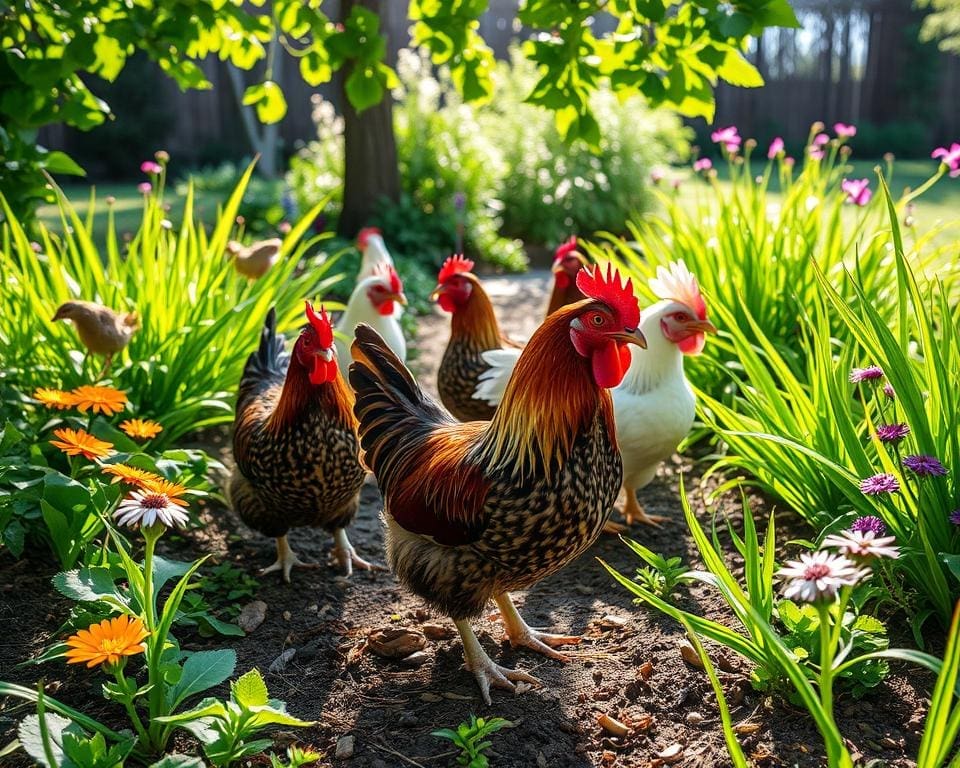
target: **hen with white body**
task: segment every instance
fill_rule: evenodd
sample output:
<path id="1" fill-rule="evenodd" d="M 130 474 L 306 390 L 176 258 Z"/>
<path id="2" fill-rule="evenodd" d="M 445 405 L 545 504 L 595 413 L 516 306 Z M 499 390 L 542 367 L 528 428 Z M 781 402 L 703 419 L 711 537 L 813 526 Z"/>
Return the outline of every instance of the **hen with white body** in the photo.
<path id="1" fill-rule="evenodd" d="M 381 262 L 375 266 L 372 274 L 361 278 L 354 289 L 344 311 L 336 323 L 337 334 L 335 340 L 339 366 L 345 378 L 351 361 L 350 350 L 357 325 L 363 322 L 375 329 L 401 361 L 406 360 L 406 343 L 400 323 L 398 309 L 406 303 L 402 282 L 393 266 Z"/>

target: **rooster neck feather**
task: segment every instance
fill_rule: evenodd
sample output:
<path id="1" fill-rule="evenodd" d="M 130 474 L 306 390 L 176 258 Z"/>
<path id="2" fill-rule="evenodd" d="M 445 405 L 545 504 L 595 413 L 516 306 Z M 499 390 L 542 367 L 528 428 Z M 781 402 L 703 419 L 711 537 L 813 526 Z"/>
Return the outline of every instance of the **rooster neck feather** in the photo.
<path id="1" fill-rule="evenodd" d="M 300 415 L 309 407 L 313 407 L 336 418 L 343 424 L 356 430 L 357 422 L 353 412 L 354 396 L 352 390 L 347 386 L 339 372 L 332 381 L 317 386 L 310 382 L 308 372 L 292 357 L 289 364 L 283 387 L 275 407 L 266 424 L 267 428 L 275 433 L 295 425 Z"/>
<path id="2" fill-rule="evenodd" d="M 549 480 L 562 465 L 580 434 L 588 430 L 598 417 L 602 419 L 612 444 L 617 445 L 612 400 L 608 391 L 599 387 L 593 377 L 590 361 L 577 353 L 570 339 L 569 323 L 590 301 L 585 301 L 562 308 L 546 320 L 531 338 L 520 357 L 480 448 L 484 465 L 506 471 L 512 475 L 542 472 Z"/>
<path id="3" fill-rule="evenodd" d="M 569 280 L 569 284 L 562 288 L 555 282 L 549 301 L 546 314 L 548 316 L 560 308 L 567 305 L 581 300 L 585 298 L 584 294 L 580 291 L 576 284 L 575 280 Z"/>
<path id="4" fill-rule="evenodd" d="M 470 296 L 463 306 L 458 308 L 452 315 L 451 326 L 451 339 L 469 339 L 475 342 L 481 350 L 500 348 L 502 344 L 502 338 L 492 304 L 488 296 L 478 280 L 475 278 L 471 281 L 473 286 Z"/>

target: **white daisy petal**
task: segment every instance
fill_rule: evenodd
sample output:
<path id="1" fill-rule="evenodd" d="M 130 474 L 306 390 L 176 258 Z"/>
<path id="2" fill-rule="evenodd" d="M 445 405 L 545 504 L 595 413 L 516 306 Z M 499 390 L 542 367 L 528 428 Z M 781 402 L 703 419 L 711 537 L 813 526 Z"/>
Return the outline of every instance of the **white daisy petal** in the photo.
<path id="1" fill-rule="evenodd" d="M 854 585 L 870 574 L 869 570 L 857 568 L 856 563 L 844 556 L 822 550 L 812 553 L 802 553 L 799 560 L 789 561 L 778 572 L 777 577 L 787 582 L 784 589 L 784 595 L 789 599 L 798 599 L 805 602 L 811 602 L 835 598 L 839 588 Z"/>
<path id="2" fill-rule="evenodd" d="M 836 548 L 844 555 L 860 559 L 870 559 L 878 557 L 887 557 L 896 560 L 899 556 L 899 548 L 893 545 L 896 540 L 894 536 L 877 537 L 874 531 L 857 531 L 845 530 L 838 534 L 831 534 L 824 538 L 823 546 Z"/>
<path id="3" fill-rule="evenodd" d="M 188 515 L 182 508 L 174 504 L 166 494 L 149 491 L 134 491 L 119 504 L 114 515 L 119 523 L 133 528 L 142 527 L 148 527 L 159 521 L 168 527 L 182 527 L 189 521 Z"/>

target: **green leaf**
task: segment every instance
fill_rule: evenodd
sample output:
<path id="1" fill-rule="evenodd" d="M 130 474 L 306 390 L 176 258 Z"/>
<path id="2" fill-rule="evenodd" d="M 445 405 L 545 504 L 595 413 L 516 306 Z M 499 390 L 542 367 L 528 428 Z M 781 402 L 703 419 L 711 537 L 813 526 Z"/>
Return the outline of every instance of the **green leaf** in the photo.
<path id="1" fill-rule="evenodd" d="M 718 75 L 733 86 L 755 88 L 764 86 L 764 81 L 759 71 L 736 50 L 728 51 L 723 63 L 716 70 Z"/>
<path id="2" fill-rule="evenodd" d="M 150 765 L 149 768 L 205 768 L 205 764 L 201 758 L 195 756 L 179 754 L 168 754 Z"/>
<path id="3" fill-rule="evenodd" d="M 166 692 L 168 711 L 174 712 L 180 704 L 189 697 L 220 684 L 230 677 L 236 664 L 236 653 L 231 649 L 201 651 L 189 654 L 183 665 L 182 674 L 178 682 Z"/>
<path id="4" fill-rule="evenodd" d="M 365 66 L 355 65 L 347 80 L 345 86 L 346 93 L 351 104 L 358 114 L 365 110 L 379 103 L 383 97 L 384 89 L 377 75 L 377 70 L 372 66 Z"/>
<path id="5" fill-rule="evenodd" d="M 107 595 L 120 599 L 120 595 L 117 590 L 110 569 L 105 567 L 84 567 L 79 569 L 56 574 L 52 580 L 53 586 L 63 595 L 74 600 L 80 601 L 95 602 Z"/>
<path id="6" fill-rule="evenodd" d="M 231 685 L 233 698 L 243 707 L 247 708 L 267 706 L 269 700 L 268 691 L 261 675 L 255 667 L 240 677 Z"/>
<path id="7" fill-rule="evenodd" d="M 48 758 L 41 727 L 41 717 L 36 714 L 28 715 L 20 724 L 17 732 L 18 738 L 24 750 L 38 763 L 45 768 L 59 768 L 64 764 L 63 736 L 66 731 L 82 737 L 86 735 L 74 722 L 57 714 L 45 712 L 42 717 L 47 736 L 47 744 L 55 761 L 52 765 Z"/>
<path id="8" fill-rule="evenodd" d="M 56 150 L 47 153 L 44 157 L 42 165 L 49 173 L 82 176 L 86 175 L 85 170 L 80 166 L 68 155 L 62 151 Z"/>

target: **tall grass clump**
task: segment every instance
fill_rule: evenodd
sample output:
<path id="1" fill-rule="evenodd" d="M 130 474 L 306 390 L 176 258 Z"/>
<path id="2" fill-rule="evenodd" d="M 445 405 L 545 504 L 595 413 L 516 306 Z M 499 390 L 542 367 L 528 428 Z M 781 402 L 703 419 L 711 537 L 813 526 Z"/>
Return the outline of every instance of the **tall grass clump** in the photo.
<path id="1" fill-rule="evenodd" d="M 231 420 L 233 396 L 246 357 L 255 346 L 268 309 L 276 305 L 280 329 L 288 330 L 296 326 L 304 298 L 320 296 L 339 280 L 335 258 L 307 260 L 306 255 L 321 237 L 303 238 L 321 205 L 306 214 L 284 237 L 278 262 L 262 277 L 252 281 L 238 274 L 225 256 L 227 241 L 234 235 L 238 211 L 254 167 L 248 167 L 208 231 L 193 215 L 193 188 L 188 186 L 181 225 L 176 231 L 165 217 L 163 198 L 164 169 L 154 174 L 155 189 L 145 183 L 143 217 L 139 228 L 128 241 L 120 238 L 109 210 L 105 245 L 94 242 L 93 204 L 84 219 L 58 190 L 61 225 L 57 232 L 40 224 L 35 241 L 1 196 L 0 207 L 5 219 L 0 226 L 0 297 L 6 310 L 0 314 L 0 366 L 9 382 L 25 393 L 37 387 L 72 387 L 92 382 L 103 360 L 86 359 L 74 329 L 68 323 L 52 323 L 55 310 L 62 302 L 79 299 L 96 302 L 118 311 L 139 313 L 142 326 L 109 371 L 110 384 L 128 392 L 135 415 L 160 420 L 165 429 L 156 442 L 162 447 L 188 431 Z"/>

